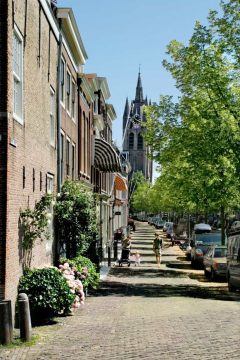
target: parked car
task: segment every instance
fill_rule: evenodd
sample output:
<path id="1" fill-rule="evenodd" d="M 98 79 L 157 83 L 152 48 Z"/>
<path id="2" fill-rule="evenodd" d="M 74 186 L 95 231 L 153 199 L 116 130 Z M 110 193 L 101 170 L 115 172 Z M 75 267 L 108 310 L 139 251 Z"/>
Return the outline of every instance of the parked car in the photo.
<path id="1" fill-rule="evenodd" d="M 176 245 L 180 245 L 186 241 L 187 239 L 187 232 L 185 231 L 182 232 L 184 233 L 177 235 L 174 233 L 171 234 L 171 236 L 172 246 Z"/>
<path id="2" fill-rule="evenodd" d="M 174 232 L 173 228 L 174 226 L 174 225 L 172 222 L 170 225 L 170 222 L 166 231 L 166 234 L 167 238 L 171 238 L 173 236 Z"/>
<path id="3" fill-rule="evenodd" d="M 231 226 L 230 231 L 232 232 L 233 231 L 237 231 L 237 229 L 240 229 L 240 221 L 234 221 Z"/>
<path id="4" fill-rule="evenodd" d="M 154 226 L 158 229 L 163 229 L 164 226 L 166 222 L 165 220 L 158 220 L 160 219 L 156 220 L 154 223 Z"/>
<path id="5" fill-rule="evenodd" d="M 166 232 L 168 228 L 168 227 L 172 227 L 173 226 L 173 222 L 169 222 L 167 220 L 163 226 L 163 232 Z"/>
<path id="6" fill-rule="evenodd" d="M 193 229 L 195 233 L 207 233 L 212 231 L 212 229 L 210 225 L 208 224 L 203 223 L 199 223 L 194 225 L 194 229 Z"/>
<path id="7" fill-rule="evenodd" d="M 195 228 L 191 242 L 191 263 L 192 267 L 203 267 L 203 257 L 206 253 L 210 245 L 221 245 L 221 231 L 218 230 L 214 231 L 209 230 L 209 229 L 208 225 L 205 232 L 203 226 L 199 227 L 201 228 Z"/>
<path id="8" fill-rule="evenodd" d="M 238 230 L 237 232 L 235 231 L 230 232 L 228 237 L 227 258 L 227 278 L 229 291 L 235 291 L 240 288 L 240 231 Z"/>
<path id="9" fill-rule="evenodd" d="M 186 250 L 189 245 L 189 240 L 187 239 L 188 240 L 183 240 L 179 245 L 180 249 L 184 251 L 186 251 Z"/>
<path id="10" fill-rule="evenodd" d="M 210 279 L 213 280 L 217 277 L 221 276 L 226 278 L 227 270 L 227 261 L 226 256 L 227 250 L 227 246 L 214 245 L 210 247 L 209 248 L 203 258 L 203 262 L 204 272 L 206 276 L 210 276 Z"/>
<path id="11" fill-rule="evenodd" d="M 151 216 L 148 218 L 148 222 L 150 225 L 154 225 L 160 220 L 161 220 L 159 216 L 160 215 L 153 215 L 155 216 Z"/>
<path id="12" fill-rule="evenodd" d="M 171 235 L 172 245 L 179 244 L 180 244 L 186 240 L 187 238 L 187 224 L 188 224 L 186 219 L 180 219 L 178 223 L 173 225 L 173 231 Z"/>

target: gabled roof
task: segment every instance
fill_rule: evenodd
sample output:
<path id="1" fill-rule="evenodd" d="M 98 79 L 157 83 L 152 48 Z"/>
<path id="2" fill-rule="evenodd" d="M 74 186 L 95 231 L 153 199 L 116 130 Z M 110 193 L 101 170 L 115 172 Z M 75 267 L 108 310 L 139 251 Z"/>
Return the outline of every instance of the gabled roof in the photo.
<path id="1" fill-rule="evenodd" d="M 61 20 L 61 24 L 60 27 L 67 42 L 69 47 L 71 50 L 75 59 L 79 66 L 80 65 L 84 65 L 88 57 L 83 43 L 80 34 L 73 12 L 71 8 L 58 8 L 57 11 L 57 18 Z"/>

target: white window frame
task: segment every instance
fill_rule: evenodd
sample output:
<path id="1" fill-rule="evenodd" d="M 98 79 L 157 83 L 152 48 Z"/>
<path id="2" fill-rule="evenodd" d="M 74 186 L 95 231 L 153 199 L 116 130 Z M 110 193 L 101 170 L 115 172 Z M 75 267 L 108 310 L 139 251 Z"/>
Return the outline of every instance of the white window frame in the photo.
<path id="1" fill-rule="evenodd" d="M 66 163 L 65 161 L 66 169 L 66 175 L 67 177 L 71 177 L 71 140 L 67 135 L 66 138 Z"/>
<path id="2" fill-rule="evenodd" d="M 75 180 L 76 164 L 76 144 L 72 142 L 71 151 L 71 174 L 72 180 Z M 73 155 L 74 152 L 74 157 Z"/>
<path id="3" fill-rule="evenodd" d="M 66 69 L 66 62 L 62 56 L 61 61 L 60 78 L 60 102 L 63 107 L 64 109 L 65 107 L 65 89 L 66 75 L 65 77 Z M 62 66 L 64 66 L 64 68 L 62 71 Z M 62 74 L 63 75 L 63 79 L 62 76 Z M 63 70 L 63 74 L 62 73 Z"/>
<path id="4" fill-rule="evenodd" d="M 54 176 L 52 174 L 48 173 L 47 172 L 46 179 L 46 191 L 48 194 L 52 194 L 54 191 Z"/>
<path id="5" fill-rule="evenodd" d="M 76 83 L 72 78 L 72 82 L 71 86 L 72 90 L 71 99 L 71 112 L 72 118 L 75 123 L 76 119 Z"/>
<path id="6" fill-rule="evenodd" d="M 53 215 L 53 204 L 52 202 L 47 210 L 48 223 L 47 228 L 47 230 L 48 236 L 46 244 L 46 252 L 47 256 L 48 254 L 50 255 L 52 251 L 52 242 L 54 238 L 54 234 Z M 54 191 L 54 175 L 50 173 L 47 173 L 46 178 L 46 191 L 48 194 L 52 194 Z"/>
<path id="7" fill-rule="evenodd" d="M 14 26 L 13 35 L 13 118 L 21 124 L 23 125 L 24 121 L 23 116 L 23 37 L 20 32 L 17 28 L 18 27 Z M 14 72 L 14 56 L 15 52 L 14 50 L 15 38 L 18 40 L 20 45 L 19 50 L 19 73 Z M 15 112 L 15 103 L 16 105 L 15 96 L 15 88 L 14 84 L 16 83 L 20 84 L 19 85 L 19 100 L 18 98 L 20 108 L 18 112 Z"/>
<path id="8" fill-rule="evenodd" d="M 65 150 L 65 134 L 61 129 L 60 142 L 60 176 L 61 186 L 64 183 L 65 175 L 65 158 L 64 154 Z"/>
<path id="9" fill-rule="evenodd" d="M 66 108 L 67 112 L 71 117 L 71 99 L 72 101 L 71 96 L 71 84 L 72 80 L 71 73 L 69 70 L 70 69 L 67 69 L 66 84 Z"/>
<path id="10" fill-rule="evenodd" d="M 53 88 L 51 86 L 50 89 L 50 142 L 51 146 L 55 147 L 56 134 L 55 123 L 56 110 L 55 101 L 55 92 Z"/>

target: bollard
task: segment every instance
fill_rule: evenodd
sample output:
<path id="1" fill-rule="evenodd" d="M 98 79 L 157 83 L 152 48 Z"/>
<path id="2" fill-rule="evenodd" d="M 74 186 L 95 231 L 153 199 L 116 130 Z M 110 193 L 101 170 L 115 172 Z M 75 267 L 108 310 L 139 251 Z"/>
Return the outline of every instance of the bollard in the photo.
<path id="1" fill-rule="evenodd" d="M 114 240 L 114 260 L 117 260 L 118 252 L 118 240 Z"/>
<path id="2" fill-rule="evenodd" d="M 111 249 L 109 245 L 108 247 L 108 265 L 110 268 L 111 264 Z"/>
<path id="3" fill-rule="evenodd" d="M 20 336 L 21 340 L 26 341 L 30 341 L 32 336 L 32 331 L 31 320 L 29 304 L 28 296 L 24 293 L 20 293 L 18 296 L 18 300 L 19 318 Z"/>
<path id="4" fill-rule="evenodd" d="M 13 338 L 13 333 L 12 318 L 11 301 L 9 300 L 4 300 L 0 302 L 0 343 L 4 345 L 7 345 L 11 343 Z"/>

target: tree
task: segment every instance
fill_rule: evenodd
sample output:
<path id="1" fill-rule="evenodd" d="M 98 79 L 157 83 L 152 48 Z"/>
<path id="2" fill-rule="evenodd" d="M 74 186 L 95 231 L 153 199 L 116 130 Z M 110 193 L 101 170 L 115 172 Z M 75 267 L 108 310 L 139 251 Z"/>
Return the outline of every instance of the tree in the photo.
<path id="1" fill-rule="evenodd" d="M 147 119 L 145 140 L 153 149 L 152 157 L 160 164 L 162 171 L 160 183 L 167 181 L 169 187 L 166 191 L 173 194 L 178 208 L 195 209 L 206 213 L 213 210 L 221 210 L 222 224 L 222 231 L 224 236 L 224 218 L 226 209 L 235 206 L 238 202 L 240 197 L 238 172 L 240 155 L 238 146 L 240 138 L 238 109 L 240 104 L 239 93 L 239 69 L 236 65 L 234 54 L 230 57 L 230 47 L 224 46 L 224 30 L 217 25 L 221 23 L 215 13 L 210 13 L 211 24 L 208 28 L 197 22 L 188 46 L 183 45 L 175 40 L 169 44 L 167 53 L 170 57 L 170 61 L 164 60 L 163 64 L 172 75 L 181 94 L 178 103 L 173 103 L 170 96 L 161 96 L 159 104 L 148 107 L 146 113 Z M 235 5 L 234 9 L 239 11 L 235 1 L 230 2 Z M 229 17 L 225 16 L 229 22 Z"/>
<path id="2" fill-rule="evenodd" d="M 134 210 L 140 212 L 145 212 L 147 213 L 151 212 L 151 204 L 149 195 L 151 190 L 150 185 L 148 182 L 145 181 L 140 183 L 135 191 L 134 190 L 131 206 L 133 209 Z"/>
<path id="3" fill-rule="evenodd" d="M 63 185 L 55 206 L 55 211 L 57 224 L 57 228 L 59 233 L 60 242 L 65 249 L 66 255 L 70 259 L 79 255 L 84 255 L 95 238 L 97 230 L 95 208 L 95 203 L 93 194 L 89 191 L 86 191 L 79 183 L 67 180 Z"/>
<path id="4" fill-rule="evenodd" d="M 143 174 L 141 171 L 137 171 L 133 173 L 132 177 L 129 182 L 128 191 L 128 195 L 130 207 L 130 210 L 132 207 L 132 202 L 133 196 L 139 185 L 144 183 L 145 181 Z"/>

